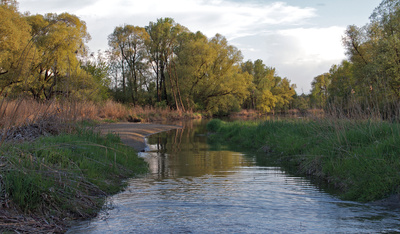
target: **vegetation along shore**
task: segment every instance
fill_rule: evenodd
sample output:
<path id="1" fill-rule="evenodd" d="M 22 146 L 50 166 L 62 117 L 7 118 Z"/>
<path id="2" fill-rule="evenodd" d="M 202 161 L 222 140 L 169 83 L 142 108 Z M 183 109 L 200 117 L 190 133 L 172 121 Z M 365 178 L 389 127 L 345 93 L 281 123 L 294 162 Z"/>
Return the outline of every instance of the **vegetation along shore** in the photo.
<path id="1" fill-rule="evenodd" d="M 296 86 L 288 77 L 279 77 L 276 68 L 267 66 L 261 59 L 244 61 L 241 51 L 220 34 L 209 38 L 200 31 L 194 32 L 170 18 L 160 18 L 144 27 L 125 24 L 109 32 L 108 41 L 109 49 L 105 52 L 91 53 L 86 43 L 91 39 L 85 22 L 75 15 L 67 13 L 32 14 L 19 12 L 17 0 L 0 0 L 0 232 L 65 232 L 69 220 L 94 217 L 104 204 L 106 196 L 124 188 L 124 179 L 147 171 L 147 166 L 137 155 L 133 148 L 124 144 L 150 133 L 172 127 L 161 127 L 138 130 L 138 138 L 124 125 L 108 125 L 101 134 L 93 128 L 99 124 L 122 121 L 135 122 L 166 122 L 178 119 L 224 116 L 240 112 L 237 116 L 256 117 L 279 113 L 305 116 L 316 112 L 320 118 L 302 120 L 228 123 L 217 120 L 210 121 L 209 129 L 217 134 L 211 136 L 212 141 L 223 140 L 228 141 L 243 149 L 262 150 L 275 157 L 283 164 L 295 165 L 301 173 L 315 176 L 332 184 L 341 191 L 343 199 L 371 201 L 400 193 L 400 178 L 399 169 L 400 141 L 400 4 L 398 0 L 383 0 L 371 15 L 369 23 L 361 27 L 349 25 L 342 38 L 349 59 L 331 67 L 327 72 L 314 78 L 309 94 L 296 94 Z M 123 141 L 115 134 L 108 134 L 108 130 L 119 133 Z M 132 146 L 142 150 L 143 142 Z"/>
<path id="2" fill-rule="evenodd" d="M 245 121 L 226 122 L 216 119 L 208 123 L 208 130 L 217 134 L 210 135 L 211 142 L 227 144 L 242 149 L 257 151 L 264 151 L 268 157 L 274 157 L 281 165 L 295 166 L 298 172 L 304 175 L 310 175 L 335 186 L 340 192 L 340 196 L 344 199 L 365 202 L 381 199 L 400 194 L 400 176 L 399 172 L 400 162 L 400 124 L 380 121 L 367 120 L 363 121 L 353 120 L 322 119 L 318 120 L 301 120 L 251 121 Z"/>

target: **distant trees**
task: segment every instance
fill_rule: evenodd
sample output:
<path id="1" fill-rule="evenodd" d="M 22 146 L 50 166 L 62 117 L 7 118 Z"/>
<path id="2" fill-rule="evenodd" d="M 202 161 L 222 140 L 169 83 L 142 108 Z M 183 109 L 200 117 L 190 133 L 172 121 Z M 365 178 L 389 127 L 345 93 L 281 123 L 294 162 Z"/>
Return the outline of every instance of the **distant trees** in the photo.
<path id="1" fill-rule="evenodd" d="M 149 40 L 149 36 L 144 28 L 136 27 L 130 25 L 126 25 L 122 27 L 116 27 L 113 33 L 109 37 L 109 43 L 111 50 L 113 61 L 115 68 L 120 71 L 122 79 L 122 90 L 116 90 L 117 93 L 121 93 L 121 95 L 117 95 L 117 99 L 124 101 L 131 99 L 132 104 L 137 104 L 143 92 L 139 88 L 145 85 L 145 81 L 143 78 L 143 73 L 141 72 L 145 66 L 146 52 L 145 42 Z"/>
<path id="2" fill-rule="evenodd" d="M 38 100 L 48 100 L 61 97 L 96 100 L 105 100 L 111 96 L 119 101 L 135 105 L 149 105 L 169 107 L 180 111 L 199 110 L 214 114 L 223 114 L 242 108 L 252 108 L 264 112 L 279 111 L 288 109 L 295 93 L 294 86 L 288 79 L 277 76 L 274 68 L 266 67 L 261 60 L 244 62 L 240 50 L 228 42 L 220 33 L 209 39 L 200 32 L 193 33 L 170 18 L 161 18 L 145 27 L 134 26 L 128 24 L 116 27 L 108 38 L 109 49 L 105 57 L 100 54 L 96 59 L 93 54 L 89 55 L 86 44 L 90 39 L 85 22 L 70 13 L 37 15 L 19 14 L 16 0 L 1 0 L 0 10 L 0 94 L 31 96 Z"/>
<path id="3" fill-rule="evenodd" d="M 329 72 L 328 82 L 323 81 L 322 77 L 327 75 L 319 76 L 318 80 L 313 80 L 312 98 L 317 101 L 317 94 L 321 92 L 322 84 L 327 83 L 327 90 L 324 86 L 325 97 L 325 101 L 320 98 L 321 104 L 325 102 L 324 106 L 329 105 L 329 108 L 340 109 L 348 114 L 352 110 L 362 111 L 366 113 L 378 113 L 384 118 L 389 118 L 400 114 L 398 108 L 400 105 L 400 2 L 396 0 L 383 0 L 379 6 L 373 11 L 368 24 L 362 27 L 358 27 L 353 25 L 348 26 L 343 42 L 349 57 L 349 61 L 344 61 L 339 65 L 332 66 Z"/>
<path id="4" fill-rule="evenodd" d="M 290 84 L 290 80 L 286 78 L 282 79 L 282 78 L 276 75 L 275 68 L 268 67 L 264 64 L 262 60 L 257 60 L 254 62 L 248 61 L 242 64 L 242 70 L 247 73 L 251 75 L 252 79 L 252 83 L 249 87 L 250 96 L 245 102 L 245 107 L 258 110 L 264 112 L 269 112 L 273 110 L 277 110 L 280 111 L 284 110 L 289 109 L 289 105 L 293 98 L 296 93 L 295 92 L 296 85 Z"/>
<path id="5" fill-rule="evenodd" d="M 317 108 L 323 108 L 326 106 L 326 102 L 329 96 L 328 87 L 330 86 L 331 80 L 330 75 L 329 73 L 325 73 L 314 78 L 311 84 L 312 85 L 311 96 L 311 105 Z"/>
<path id="6" fill-rule="evenodd" d="M 256 62 L 255 65 L 248 61 L 257 72 L 247 71 L 242 64 L 243 57 L 237 48 L 229 44 L 226 38 L 218 34 L 209 39 L 200 32 L 193 33 L 170 18 L 161 18 L 143 28 L 130 25 L 115 28 L 114 32 L 109 37 L 110 52 L 110 65 L 114 67 L 116 82 L 114 89 L 115 96 L 122 101 L 142 105 L 150 104 L 167 105 L 178 110 L 201 110 L 211 113 L 225 113 L 245 107 L 256 108 L 267 113 L 275 108 L 280 109 L 287 108 L 292 97 L 295 93 L 295 86 L 291 85 L 289 80 L 275 76 L 275 70 L 271 68 L 266 69 L 261 60 Z M 257 105 L 247 105 L 252 102 Z"/>

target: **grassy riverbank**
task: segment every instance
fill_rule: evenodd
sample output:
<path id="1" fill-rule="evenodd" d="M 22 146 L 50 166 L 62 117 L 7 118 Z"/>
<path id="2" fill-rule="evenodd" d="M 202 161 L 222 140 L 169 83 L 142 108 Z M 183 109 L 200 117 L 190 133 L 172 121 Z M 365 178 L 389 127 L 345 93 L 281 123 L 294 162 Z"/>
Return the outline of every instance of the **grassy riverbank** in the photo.
<path id="1" fill-rule="evenodd" d="M 209 131 L 217 133 L 210 136 L 212 142 L 220 141 L 249 150 L 261 150 L 267 152 L 271 156 L 277 156 L 281 163 L 295 165 L 301 173 L 315 176 L 332 184 L 341 191 L 342 199 L 361 201 L 365 202 L 380 199 L 390 195 L 400 193 L 400 124 L 376 121 L 326 120 L 309 121 L 303 120 L 269 121 L 261 122 L 225 122 L 218 120 L 212 120 L 207 126 Z"/>
<path id="2" fill-rule="evenodd" d="M 93 217 L 103 207 L 106 196 L 120 191 L 124 186 L 123 179 L 128 178 L 140 173 L 144 173 L 147 169 L 147 164 L 139 158 L 133 148 L 123 145 L 116 135 L 109 134 L 105 136 L 101 136 L 88 128 L 76 127 L 69 133 L 62 133 L 56 136 L 41 137 L 32 142 L 24 142 L 20 144 L 10 143 L 3 144 L 0 151 L 0 232 L 9 230 L 19 232 L 62 232 L 68 220 Z M 24 216 L 14 214 L 25 214 Z"/>

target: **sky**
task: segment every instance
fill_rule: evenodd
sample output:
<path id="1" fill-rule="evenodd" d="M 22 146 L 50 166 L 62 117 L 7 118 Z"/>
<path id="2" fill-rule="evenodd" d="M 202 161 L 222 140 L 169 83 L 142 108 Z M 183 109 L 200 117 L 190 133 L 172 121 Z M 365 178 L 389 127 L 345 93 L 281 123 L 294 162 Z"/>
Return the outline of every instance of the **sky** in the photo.
<path id="1" fill-rule="evenodd" d="M 99 50 L 104 51 L 108 49 L 107 36 L 112 33 L 115 27 L 127 24 L 144 27 L 160 18 L 170 17 L 193 32 L 200 31 L 210 38 L 218 33 L 226 37 L 229 43 L 237 47 L 243 53 L 244 61 L 261 59 L 267 66 L 276 68 L 277 75 L 288 78 L 293 83 L 297 85 L 297 94 L 310 93 L 312 78 L 329 71 L 332 64 L 339 64 L 342 60 L 346 59 L 345 50 L 342 44 L 342 37 L 347 26 L 352 25 L 363 26 L 369 22 L 369 17 L 379 4 L 382 0 L 234 0 L 69 0 L 18 0 L 20 13 L 28 11 L 32 14 L 61 13 L 66 12 L 77 15 L 80 19 L 86 22 L 88 31 L 92 38 L 88 44 L 90 51 L 95 52 Z"/>

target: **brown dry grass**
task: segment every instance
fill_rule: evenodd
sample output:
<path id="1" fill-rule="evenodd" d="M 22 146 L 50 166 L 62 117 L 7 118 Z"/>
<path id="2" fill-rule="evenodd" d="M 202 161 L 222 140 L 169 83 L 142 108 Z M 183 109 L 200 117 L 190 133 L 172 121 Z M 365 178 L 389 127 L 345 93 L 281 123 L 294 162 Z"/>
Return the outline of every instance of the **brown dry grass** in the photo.
<path id="1" fill-rule="evenodd" d="M 34 139 L 42 135 L 53 135 L 70 128 L 67 123 L 73 123 L 77 121 L 88 120 L 107 121 L 156 122 L 160 122 L 165 123 L 170 121 L 191 118 L 201 118 L 201 115 L 191 112 L 183 112 L 172 110 L 168 108 L 156 108 L 149 106 L 144 107 L 124 105 L 110 100 L 103 103 L 96 103 L 88 101 L 60 100 L 43 101 L 39 102 L 33 99 L 22 98 L 14 99 L 0 98 L 0 145 L 7 140 L 27 140 Z"/>
<path id="2" fill-rule="evenodd" d="M 40 119 L 51 117 L 56 117 L 63 122 L 85 120 L 85 119 L 98 120 L 107 120 L 125 121 L 134 118 L 140 119 L 142 121 L 147 122 L 161 120 L 188 118 L 197 118 L 200 116 L 190 112 L 185 113 L 178 111 L 172 110 L 168 108 L 156 108 L 148 106 L 142 107 L 138 106 L 136 107 L 124 105 L 110 100 L 103 103 L 96 103 L 88 101 L 55 101 L 57 100 L 41 102 L 31 99 L 22 99 L 12 100 L 4 98 L 0 100 L 0 128 L 3 128 L 11 126 L 19 126 L 34 123 Z"/>

